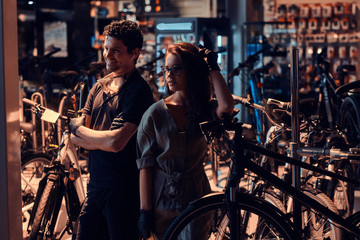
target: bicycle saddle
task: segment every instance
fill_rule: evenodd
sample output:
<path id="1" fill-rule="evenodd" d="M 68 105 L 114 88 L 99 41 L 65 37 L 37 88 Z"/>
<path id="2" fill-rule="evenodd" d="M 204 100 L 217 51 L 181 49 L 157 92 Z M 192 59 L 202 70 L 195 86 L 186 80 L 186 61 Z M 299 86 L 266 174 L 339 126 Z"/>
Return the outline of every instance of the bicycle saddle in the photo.
<path id="1" fill-rule="evenodd" d="M 335 90 L 335 94 L 340 95 L 344 94 L 345 93 L 355 89 L 360 88 L 360 80 L 356 80 L 356 81 L 345 84 L 339 87 Z"/>
<path id="2" fill-rule="evenodd" d="M 341 65 L 336 68 L 336 72 L 354 72 L 356 71 L 356 67 L 353 65 Z"/>

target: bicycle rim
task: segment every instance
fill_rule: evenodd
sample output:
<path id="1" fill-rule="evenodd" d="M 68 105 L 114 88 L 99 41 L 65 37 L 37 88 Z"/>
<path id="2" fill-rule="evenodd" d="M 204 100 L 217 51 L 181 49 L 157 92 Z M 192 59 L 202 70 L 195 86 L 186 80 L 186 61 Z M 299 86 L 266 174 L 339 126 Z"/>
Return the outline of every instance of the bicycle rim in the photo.
<path id="1" fill-rule="evenodd" d="M 181 239 L 191 240 L 192 239 L 200 240 L 204 239 L 223 240 L 230 239 L 230 235 L 229 216 L 226 204 L 223 197 L 215 196 L 211 196 L 202 199 L 194 204 L 191 204 L 176 218 L 168 229 L 164 239 L 170 240 Z M 237 213 L 237 217 L 240 223 L 237 230 L 240 237 L 237 239 L 298 239 L 298 235 L 294 234 L 294 230 L 285 219 L 287 218 L 277 209 L 269 203 L 261 199 L 245 194 L 239 194 L 238 198 L 239 200 L 234 206 Z"/>

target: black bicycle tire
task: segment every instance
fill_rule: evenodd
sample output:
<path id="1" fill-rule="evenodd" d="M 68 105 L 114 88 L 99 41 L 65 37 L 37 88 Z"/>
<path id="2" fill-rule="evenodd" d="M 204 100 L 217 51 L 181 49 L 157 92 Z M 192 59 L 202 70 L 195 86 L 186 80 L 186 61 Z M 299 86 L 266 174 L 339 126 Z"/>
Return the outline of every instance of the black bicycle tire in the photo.
<path id="1" fill-rule="evenodd" d="M 264 218 L 272 224 L 284 235 L 285 239 L 299 239 L 299 235 L 292 223 L 282 212 L 270 203 L 261 198 L 245 193 L 237 193 L 236 199 L 239 200 L 234 204 L 238 210 L 244 209 L 244 210 L 253 212 Z M 193 219 L 202 214 L 213 211 L 213 210 L 226 208 L 225 194 L 212 194 L 198 200 L 190 203 L 186 209 L 172 222 L 164 236 L 164 240 L 174 240 L 177 236 Z"/>
<path id="2" fill-rule="evenodd" d="M 38 240 L 38 236 L 39 230 L 43 221 L 43 219 L 48 211 L 52 209 L 49 208 L 50 203 L 49 199 L 51 194 L 54 190 L 55 182 L 51 180 L 48 180 L 45 187 L 40 199 L 38 206 L 36 210 L 33 222 L 31 226 L 31 230 L 29 238 L 29 240 Z"/>
<path id="3" fill-rule="evenodd" d="M 26 171 L 27 166 L 34 163 L 40 163 L 44 165 L 49 165 L 51 161 L 51 157 L 49 154 L 41 153 L 35 153 L 23 156 L 22 155 L 21 162 L 21 172 Z M 37 191 L 37 187 L 35 192 L 31 191 L 30 190 L 31 193 L 29 197 L 28 193 L 29 194 L 28 190 L 24 191 L 27 187 L 23 188 L 23 186 L 21 186 L 22 192 L 22 207 L 24 207 L 32 203 L 36 196 Z M 28 222 L 26 219 L 24 215 L 23 218 L 23 225 L 26 224 L 27 226 Z M 27 213 L 31 214 L 32 209 L 30 209 L 26 211 L 29 212 Z M 31 202 L 28 202 L 28 198 L 31 197 Z M 32 179 L 33 176 L 31 176 L 30 179 L 27 179 L 28 181 Z M 38 178 L 42 178 L 42 176 L 38 176 Z M 45 173 L 41 174 L 44 175 L 44 174 Z M 35 186 L 38 187 L 38 185 Z"/>
<path id="4" fill-rule="evenodd" d="M 339 122 L 340 128 L 345 134 L 349 142 L 349 146 L 352 147 L 356 147 L 359 143 L 360 145 L 360 105 L 359 107 L 360 101 L 360 97 L 358 96 L 348 96 L 350 97 L 346 97 L 341 105 L 340 110 L 340 120 Z M 351 127 L 356 129 L 349 129 L 347 127 L 351 121 L 351 120 L 354 116 L 355 117 L 354 121 L 356 126 Z M 354 130 L 356 131 L 357 136 L 354 136 Z"/>
<path id="5" fill-rule="evenodd" d="M 332 211 L 338 214 L 337 208 L 335 206 L 332 201 L 327 195 L 320 191 L 320 190 L 308 187 L 303 187 L 302 189 L 304 194 L 305 194 L 310 197 L 319 202 L 325 206 Z M 342 230 L 333 225 L 332 228 L 334 232 L 335 239 L 337 240 L 341 240 L 342 238 Z"/>

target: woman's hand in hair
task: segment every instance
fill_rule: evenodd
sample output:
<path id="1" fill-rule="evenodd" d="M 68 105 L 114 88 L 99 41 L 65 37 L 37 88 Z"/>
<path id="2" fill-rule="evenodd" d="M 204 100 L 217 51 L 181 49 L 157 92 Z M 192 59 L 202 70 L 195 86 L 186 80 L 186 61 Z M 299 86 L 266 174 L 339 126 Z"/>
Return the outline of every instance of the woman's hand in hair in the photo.
<path id="1" fill-rule="evenodd" d="M 203 47 L 204 46 L 199 45 L 200 50 L 199 51 L 200 55 L 204 58 L 208 65 L 210 70 L 220 70 L 220 69 L 217 62 L 218 54 L 208 49 Z"/>

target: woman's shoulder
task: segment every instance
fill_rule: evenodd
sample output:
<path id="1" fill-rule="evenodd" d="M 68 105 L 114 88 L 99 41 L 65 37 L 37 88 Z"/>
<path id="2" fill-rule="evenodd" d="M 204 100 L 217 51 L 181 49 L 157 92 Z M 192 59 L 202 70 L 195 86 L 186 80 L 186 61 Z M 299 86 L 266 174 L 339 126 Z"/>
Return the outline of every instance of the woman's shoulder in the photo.
<path id="1" fill-rule="evenodd" d="M 160 100 L 154 103 L 150 106 L 146 112 L 148 114 L 153 113 L 151 114 L 160 113 L 166 110 L 165 103 L 163 99 L 160 99 Z"/>
<path id="2" fill-rule="evenodd" d="M 144 126 L 151 125 L 156 122 L 161 122 L 165 117 L 165 113 L 166 109 L 165 104 L 161 98 L 160 100 L 152 104 L 146 111 L 143 115 L 142 118 L 140 125 L 144 127 Z"/>

